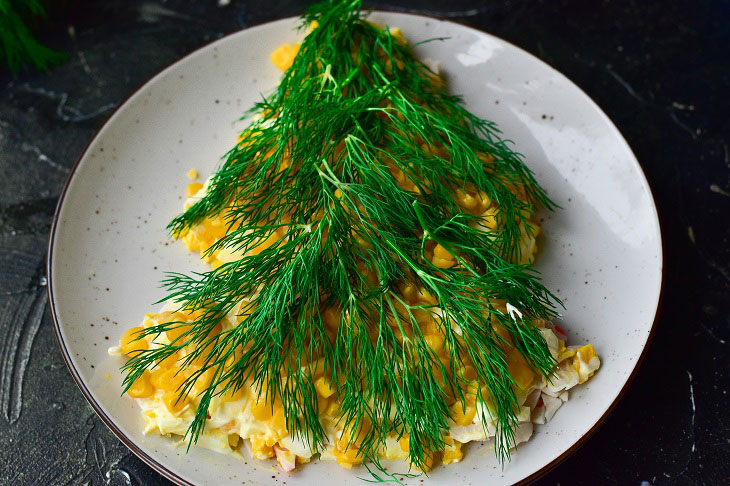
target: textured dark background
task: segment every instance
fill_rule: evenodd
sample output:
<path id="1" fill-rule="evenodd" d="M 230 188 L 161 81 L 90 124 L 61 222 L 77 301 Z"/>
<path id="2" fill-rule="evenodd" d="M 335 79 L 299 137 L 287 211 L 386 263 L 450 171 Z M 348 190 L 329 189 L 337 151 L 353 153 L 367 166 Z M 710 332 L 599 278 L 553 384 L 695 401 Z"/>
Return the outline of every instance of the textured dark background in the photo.
<path id="1" fill-rule="evenodd" d="M 400 1 L 365 2 L 370 7 L 422 13 L 461 22 L 500 36 L 545 60 L 577 83 L 605 110 L 632 146 L 652 186 L 662 220 L 666 265 L 663 307 L 646 361 L 620 404 L 591 440 L 563 464 L 540 480 L 540 484 L 729 484 L 730 422 L 727 391 L 730 378 L 730 293 L 730 3 L 723 1 L 494 0 Z M 65 1 L 55 5 L 43 30 L 46 41 L 70 54 L 68 62 L 45 74 L 27 71 L 14 78 L 0 69 L 0 451 L 0 484 L 22 485 L 89 484 L 169 484 L 129 452 L 97 418 L 72 381 L 57 346 L 47 308 L 44 267 L 48 231 L 58 195 L 73 163 L 107 115 L 142 83 L 165 66 L 214 39 L 243 28 L 301 12 L 305 1 L 283 0 L 219 2 L 215 0 L 110 0 L 94 2 Z"/>

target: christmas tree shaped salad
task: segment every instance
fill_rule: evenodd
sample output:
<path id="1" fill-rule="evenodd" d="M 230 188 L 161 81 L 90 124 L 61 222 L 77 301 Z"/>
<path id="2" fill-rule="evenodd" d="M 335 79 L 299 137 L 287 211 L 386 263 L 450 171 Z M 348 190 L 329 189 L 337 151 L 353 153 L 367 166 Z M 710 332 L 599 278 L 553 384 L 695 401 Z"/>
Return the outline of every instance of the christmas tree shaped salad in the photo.
<path id="1" fill-rule="evenodd" d="M 142 325 L 127 331 L 114 351 L 129 357 L 123 367 L 125 392 L 139 403 L 146 421 L 146 431 L 229 453 L 276 459 L 287 472 L 315 458 L 332 459 L 349 468 L 361 463 L 382 470 L 381 459 L 406 459 L 405 469 L 427 471 L 438 463 L 460 462 L 463 444 L 493 437 L 498 459 L 508 461 L 511 448 L 530 437 L 535 423 L 545 423 L 567 397 L 567 389 L 588 379 L 601 364 L 591 345 L 566 347 L 564 333 L 552 323 L 558 302 L 531 267 L 538 230 L 536 210 L 554 206 L 510 143 L 503 142 L 495 125 L 470 113 L 457 96 L 449 94 L 440 75 L 416 58 L 400 31 L 369 23 L 358 1 L 331 1 L 314 4 L 302 18 L 303 40 L 299 46 L 283 45 L 272 54 L 272 61 L 284 69 L 279 87 L 248 112 L 252 121 L 206 184 L 191 184 L 184 212 L 169 224 L 170 233 L 211 264 L 211 270 L 200 274 L 170 274 L 163 282 L 168 294 L 162 312 L 147 315 Z"/>

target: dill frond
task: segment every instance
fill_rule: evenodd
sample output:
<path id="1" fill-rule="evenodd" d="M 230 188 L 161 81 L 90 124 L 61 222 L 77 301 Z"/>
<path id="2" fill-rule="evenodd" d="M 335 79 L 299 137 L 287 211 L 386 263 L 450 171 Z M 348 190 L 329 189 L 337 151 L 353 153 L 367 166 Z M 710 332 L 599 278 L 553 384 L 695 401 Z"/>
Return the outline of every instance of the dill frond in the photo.
<path id="1" fill-rule="evenodd" d="M 181 367 L 203 358 L 205 364 L 188 378 L 179 393 L 184 396 L 201 373 L 214 369 L 210 386 L 203 393 L 187 437 L 192 444 L 202 433 L 212 397 L 250 385 L 268 400 L 284 404 L 289 432 L 321 451 L 328 439 L 320 419 L 313 377 L 318 365 L 336 391 L 347 443 L 377 467 L 378 453 L 388 435 L 408 436 L 410 465 L 425 469 L 430 453 L 444 449 L 452 402 L 464 404 L 468 393 L 474 393 L 482 414 L 497 421 L 496 452 L 501 462 L 509 458 L 519 404 L 498 327 L 506 331 L 523 358 L 541 375 L 550 376 L 555 364 L 534 320 L 554 318 L 556 298 L 540 283 L 539 274 L 520 262 L 521 227 L 528 231 L 535 206 L 554 206 L 521 159 L 500 136 L 497 126 L 466 111 L 459 97 L 448 94 L 436 76 L 387 30 L 365 21 L 358 0 L 344 2 L 331 0 L 311 6 L 301 25 L 318 24 L 303 41 L 291 68 L 286 71 L 276 91 L 252 108 L 247 116 L 256 115 L 210 181 L 206 195 L 168 225 L 172 234 L 179 237 L 207 218 L 221 215 L 229 226 L 225 236 L 208 249 L 208 255 L 224 247 L 241 257 L 210 271 L 197 275 L 170 274 L 163 283 L 173 300 L 185 311 L 198 312 L 195 322 L 173 343 L 139 353 L 125 365 L 127 388 L 149 367 L 184 348 L 188 350 Z M 453 193 L 467 187 L 479 190 L 499 205 L 499 231 L 483 231 L 480 218 L 459 207 Z M 418 321 L 426 313 L 442 337 L 448 359 L 442 361 L 430 346 Z M 426 256 L 436 242 L 456 257 L 457 265 L 439 269 Z M 244 300 L 238 326 L 215 335 L 212 329 Z M 399 284 L 410 282 L 430 296 L 414 303 L 403 297 Z M 145 329 L 145 335 L 157 335 L 184 324 L 172 322 Z M 521 310 L 525 319 L 512 319 L 500 304 L 507 302 Z M 335 309 L 339 324 L 333 332 L 324 316 L 325 309 Z M 250 251 L 276 234 L 275 244 L 259 252 Z M 476 372 L 475 388 L 463 372 L 468 365 Z"/>
<path id="2" fill-rule="evenodd" d="M 45 17 L 45 9 L 39 0 L 0 0 L 0 60 L 4 60 L 11 72 L 17 73 L 24 64 L 31 63 L 39 70 L 46 70 L 52 65 L 57 64 L 66 59 L 66 55 L 41 44 L 35 38 L 24 20 L 24 16 Z"/>

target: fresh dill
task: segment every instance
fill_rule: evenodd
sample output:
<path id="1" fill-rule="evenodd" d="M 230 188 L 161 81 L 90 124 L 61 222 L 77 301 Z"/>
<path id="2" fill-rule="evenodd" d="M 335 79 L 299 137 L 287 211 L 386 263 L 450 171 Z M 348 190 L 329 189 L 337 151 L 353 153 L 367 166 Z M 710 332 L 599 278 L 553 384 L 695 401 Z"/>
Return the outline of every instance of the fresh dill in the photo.
<path id="1" fill-rule="evenodd" d="M 38 42 L 26 23 L 29 17 L 45 18 L 46 14 L 42 2 L 38 0 L 0 0 L 0 61 L 5 61 L 10 71 L 17 74 L 21 67 L 30 62 L 39 70 L 46 70 L 51 66 L 63 61 L 67 58 L 64 53 L 54 50 Z"/>
<path id="2" fill-rule="evenodd" d="M 408 437 L 410 465 L 427 470 L 432 453 L 443 450 L 453 403 L 464 405 L 471 394 L 485 423 L 491 418 L 496 424 L 495 450 L 500 461 L 509 459 L 519 405 L 505 352 L 506 340 L 497 328 L 507 331 L 517 350 L 538 374 L 549 377 L 555 364 L 534 320 L 555 318 L 554 298 L 529 266 L 521 263 L 521 239 L 535 229 L 529 223 L 537 206 L 553 206 L 519 156 L 501 138 L 495 125 L 466 111 L 459 97 L 448 94 L 438 79 L 393 32 L 365 21 L 359 0 L 327 1 L 313 5 L 303 17 L 302 27 L 313 26 L 275 92 L 253 107 L 246 116 L 257 115 L 209 182 L 206 195 L 170 223 L 170 232 L 178 238 L 207 218 L 223 216 L 228 233 L 208 250 L 208 255 L 224 248 L 240 257 L 199 275 L 170 274 L 164 281 L 169 300 L 197 316 L 194 323 L 170 322 L 146 328 L 144 335 L 154 336 L 181 327 L 185 331 L 172 343 L 138 353 L 124 365 L 126 388 L 162 359 L 186 349 L 180 370 L 202 361 L 178 390 L 184 397 L 202 374 L 212 369 L 211 385 L 202 394 L 186 438 L 193 444 L 204 429 L 212 398 L 250 385 L 270 403 L 280 402 L 285 410 L 287 431 L 321 451 L 329 440 L 320 417 L 314 378 L 317 366 L 336 391 L 344 440 L 375 466 L 387 436 Z M 483 231 L 481 216 L 462 209 L 453 194 L 466 189 L 480 192 L 496 203 L 498 231 Z M 449 268 L 436 267 L 427 257 L 436 242 L 453 255 L 457 263 Z M 426 321 L 443 338 L 444 360 L 431 347 L 421 324 Z M 231 311 L 236 313 L 241 324 L 218 333 L 213 330 Z M 422 296 L 415 300 L 404 297 L 403 284 L 414 285 Z M 511 319 L 504 302 L 521 310 L 525 319 Z M 273 237 L 276 243 L 261 251 L 250 251 Z M 326 309 L 334 309 L 337 324 L 333 329 Z"/>

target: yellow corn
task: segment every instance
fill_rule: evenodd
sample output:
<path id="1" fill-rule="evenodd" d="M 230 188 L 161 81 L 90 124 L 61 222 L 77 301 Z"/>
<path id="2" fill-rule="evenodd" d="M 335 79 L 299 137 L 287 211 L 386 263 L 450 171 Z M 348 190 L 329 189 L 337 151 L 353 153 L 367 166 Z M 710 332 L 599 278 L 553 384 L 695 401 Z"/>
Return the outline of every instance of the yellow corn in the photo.
<path id="1" fill-rule="evenodd" d="M 454 440 L 447 436 L 445 439 L 447 446 L 444 450 L 442 460 L 443 464 L 459 463 L 463 458 L 463 454 L 461 450 L 461 443 Z"/>
<path id="2" fill-rule="evenodd" d="M 440 244 L 438 244 L 434 247 L 433 252 L 434 256 L 437 257 L 444 259 L 454 259 L 454 256 L 444 247 Z"/>
<path id="3" fill-rule="evenodd" d="M 269 422 L 270 426 L 274 429 L 274 431 L 279 438 L 285 437 L 287 433 L 286 424 L 286 419 L 285 412 L 283 406 L 279 405 L 275 410 L 274 414 Z"/>
<path id="4" fill-rule="evenodd" d="M 221 399 L 224 401 L 237 401 L 242 399 L 245 395 L 245 391 L 243 387 L 235 388 L 235 386 L 231 384 L 231 386 L 226 392 L 221 395 Z"/>
<path id="5" fill-rule="evenodd" d="M 426 472 L 430 471 L 433 467 L 435 463 L 436 458 L 436 454 L 432 451 L 429 451 L 424 459 L 424 463 L 420 466 L 416 468 L 420 470 Z"/>
<path id="6" fill-rule="evenodd" d="M 491 206 L 492 202 L 488 195 L 483 191 L 479 191 L 478 193 L 479 203 L 479 207 L 481 214 L 485 211 Z"/>
<path id="7" fill-rule="evenodd" d="M 325 398 L 329 398 L 331 396 L 335 393 L 335 389 L 331 387 L 330 382 L 323 377 L 321 377 L 316 380 L 314 385 L 319 395 Z"/>
<path id="8" fill-rule="evenodd" d="M 191 363 L 198 366 L 204 366 L 212 353 L 218 340 L 212 339 L 220 333 L 222 328 L 220 324 L 215 326 L 215 327 L 203 340 L 187 346 L 185 348 L 188 354 L 192 354 L 203 342 L 210 340 L 203 350 L 192 359 Z"/>
<path id="9" fill-rule="evenodd" d="M 360 464 L 362 461 L 362 457 L 356 444 L 347 445 L 347 441 L 341 439 L 336 441 L 336 446 L 334 450 L 334 454 L 337 461 L 341 466 L 350 469 L 354 465 Z"/>
<path id="10" fill-rule="evenodd" d="M 278 68 L 283 71 L 287 70 L 292 64 L 295 57 L 299 50 L 300 44 L 290 45 L 292 44 L 283 44 L 278 47 L 271 53 L 270 58 L 271 62 Z"/>
<path id="11" fill-rule="evenodd" d="M 180 342 L 175 343 L 182 335 L 186 333 L 192 329 L 192 325 L 177 324 L 172 328 L 170 330 L 166 331 L 166 335 L 170 343 L 174 343 L 178 345 L 182 343 Z M 182 339 L 185 340 L 185 338 Z"/>
<path id="12" fill-rule="evenodd" d="M 497 208 L 489 207 L 482 215 L 482 225 L 493 231 L 498 229 L 499 227 L 498 215 L 499 211 Z"/>
<path id="13" fill-rule="evenodd" d="M 515 383 L 521 390 L 526 391 L 532 384 L 535 378 L 535 375 L 525 360 L 516 348 L 510 348 L 507 353 L 508 367 L 508 371 Z"/>
<path id="14" fill-rule="evenodd" d="M 193 385 L 193 389 L 197 392 L 201 392 L 207 389 L 210 385 L 214 374 L 214 369 L 210 368 L 200 374 Z"/>
<path id="15" fill-rule="evenodd" d="M 177 368 L 159 368 L 152 373 L 153 380 L 152 382 L 155 387 L 162 390 L 172 392 L 178 392 L 180 387 L 185 380 L 185 376 L 181 373 L 179 373 Z"/>
<path id="16" fill-rule="evenodd" d="M 410 438 L 408 434 L 404 434 L 399 440 L 399 444 L 402 450 L 406 452 L 410 452 Z"/>
<path id="17" fill-rule="evenodd" d="M 418 301 L 426 305 L 437 305 L 437 299 L 424 288 L 420 288 L 418 292 Z"/>
<path id="18" fill-rule="evenodd" d="M 476 414 L 476 406 L 468 404 L 463 408 L 461 403 L 457 402 L 450 407 L 451 417 L 457 425 L 464 426 L 471 424 Z"/>
<path id="19" fill-rule="evenodd" d="M 333 402 L 329 404 L 325 412 L 326 416 L 334 418 L 338 416 L 339 410 L 339 404 L 337 401 L 333 401 Z"/>
<path id="20" fill-rule="evenodd" d="M 191 183 L 187 185 L 186 190 L 186 197 L 191 197 L 195 195 L 203 186 L 203 184 L 197 183 Z"/>
<path id="21" fill-rule="evenodd" d="M 252 403 L 251 408 L 252 415 L 255 419 L 263 421 L 267 421 L 272 418 L 273 415 L 272 408 L 268 400 L 260 399 L 259 401 Z"/>
<path id="22" fill-rule="evenodd" d="M 269 458 L 274 456 L 273 444 L 269 445 L 267 444 L 265 439 L 261 437 L 257 436 L 250 437 L 252 452 L 255 458 L 260 459 L 264 459 Z"/>
<path id="23" fill-rule="evenodd" d="M 155 390 L 150 381 L 150 371 L 145 370 L 141 376 L 135 381 L 127 391 L 130 397 L 135 398 L 144 398 L 154 395 Z"/>
<path id="24" fill-rule="evenodd" d="M 150 373 L 150 380 L 152 385 L 156 388 L 162 389 L 164 382 L 163 376 L 167 370 L 159 367 L 155 369 Z"/>
<path id="25" fill-rule="evenodd" d="M 472 381 L 477 380 L 478 376 L 475 370 L 472 366 L 465 366 L 462 370 L 463 375 L 466 380 Z"/>
<path id="26" fill-rule="evenodd" d="M 478 202 L 476 198 L 471 194 L 459 188 L 460 189 L 456 189 L 457 203 L 463 208 L 469 210 L 473 210 L 477 206 Z"/>
<path id="27" fill-rule="evenodd" d="M 179 352 L 176 352 L 169 355 L 165 358 L 158 361 L 156 365 L 160 368 L 168 368 L 176 366 L 177 362 L 179 359 Z"/>
<path id="28" fill-rule="evenodd" d="M 424 337 L 426 343 L 437 355 L 441 355 L 444 349 L 444 340 L 443 336 L 436 334 L 430 334 L 425 336 Z"/>
<path id="29" fill-rule="evenodd" d="M 141 327 L 133 327 L 125 332 L 121 337 L 120 344 L 123 352 L 128 355 L 138 354 L 139 351 L 148 349 L 148 344 L 145 338 L 141 337 L 139 333 L 143 330 Z"/>
<path id="30" fill-rule="evenodd" d="M 397 27 L 390 29 L 390 32 L 396 41 L 404 45 L 407 45 L 407 41 L 404 36 L 401 29 Z"/>
<path id="31" fill-rule="evenodd" d="M 330 403 L 329 399 L 318 395 L 317 399 L 318 403 L 318 407 L 317 409 L 320 415 L 324 414 L 328 408 L 330 404 Z"/>
<path id="32" fill-rule="evenodd" d="M 435 267 L 444 269 L 453 267 L 456 263 L 455 260 L 448 260 L 437 257 L 434 256 L 431 261 L 431 262 Z"/>
<path id="33" fill-rule="evenodd" d="M 447 252 L 446 252 L 444 248 L 444 252 L 449 256 L 444 257 L 438 256 L 435 252 L 430 262 L 435 266 L 439 268 L 451 268 L 456 264 L 456 260 L 454 256 Z M 437 245 L 437 250 L 441 245 Z"/>
<path id="34" fill-rule="evenodd" d="M 424 324 L 428 324 L 433 322 L 433 314 L 430 312 L 423 309 L 412 309 L 413 315 L 419 325 L 423 326 Z M 404 310 L 402 315 L 405 317 L 408 313 Z"/>
<path id="35" fill-rule="evenodd" d="M 186 397 L 179 397 L 178 392 L 166 391 L 163 395 L 162 399 L 164 404 L 170 413 L 175 414 L 179 413 L 185 406 L 188 401 Z"/>
<path id="36" fill-rule="evenodd" d="M 409 282 L 405 282 L 400 288 L 401 294 L 408 303 L 411 304 L 415 302 L 417 298 L 418 291 L 415 285 Z"/>

